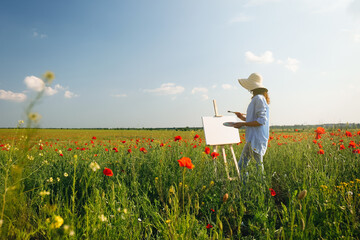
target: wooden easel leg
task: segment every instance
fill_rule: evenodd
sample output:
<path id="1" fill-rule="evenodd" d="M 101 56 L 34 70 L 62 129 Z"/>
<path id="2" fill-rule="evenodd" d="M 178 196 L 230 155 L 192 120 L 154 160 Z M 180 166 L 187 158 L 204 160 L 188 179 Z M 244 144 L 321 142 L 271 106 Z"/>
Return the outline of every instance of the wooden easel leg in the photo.
<path id="1" fill-rule="evenodd" d="M 234 151 L 233 147 L 234 146 L 230 145 L 231 152 L 233 157 L 234 163 L 236 167 L 237 172 L 240 180 L 241 177 L 240 176 L 240 173 L 236 157 Z"/>
<path id="2" fill-rule="evenodd" d="M 231 181 L 231 178 L 230 178 L 228 169 L 227 164 L 226 155 L 224 146 L 221 146 L 223 158 L 224 160 L 226 173 L 229 180 L 230 179 Z"/>

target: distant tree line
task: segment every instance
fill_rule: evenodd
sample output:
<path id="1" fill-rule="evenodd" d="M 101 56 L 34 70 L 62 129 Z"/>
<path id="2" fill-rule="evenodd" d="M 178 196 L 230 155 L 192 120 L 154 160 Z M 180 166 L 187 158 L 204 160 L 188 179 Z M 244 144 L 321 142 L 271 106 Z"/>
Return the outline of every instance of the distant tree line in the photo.
<path id="1" fill-rule="evenodd" d="M 320 127 L 324 127 L 326 129 L 336 130 L 339 129 L 343 130 L 344 129 L 360 129 L 360 123 L 337 123 L 335 124 L 329 124 L 307 125 L 276 125 L 270 126 L 270 130 L 292 131 L 296 129 L 300 131 L 303 131 L 316 128 L 320 126 Z M 40 129 L 52 129 L 69 130 L 73 129 L 82 130 L 158 130 L 181 131 L 198 131 L 203 129 L 203 127 L 191 127 L 187 126 L 185 127 L 175 127 L 153 128 L 144 128 L 146 127 L 138 128 L 84 128 L 37 128 Z M 9 128 L 0 128 L 1 129 L 16 129 L 12 127 L 7 127 Z"/>

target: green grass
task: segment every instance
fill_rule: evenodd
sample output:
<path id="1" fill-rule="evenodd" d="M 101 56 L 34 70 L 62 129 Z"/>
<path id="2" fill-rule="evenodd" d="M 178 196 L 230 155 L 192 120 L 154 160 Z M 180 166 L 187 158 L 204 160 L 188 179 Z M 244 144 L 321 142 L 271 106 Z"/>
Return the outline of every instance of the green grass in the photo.
<path id="1" fill-rule="evenodd" d="M 349 137 L 342 131 L 329 130 L 314 144 L 315 132 L 274 132 L 264 159 L 265 176 L 259 176 L 253 160 L 248 167 L 249 179 L 244 186 L 240 180 L 228 181 L 221 156 L 214 160 L 204 150 L 206 145 L 203 132 L 179 131 L 121 130 L 40 130 L 30 133 L 22 129 L 15 130 L 1 129 L 0 134 L 0 190 L 1 238 L 18 239 L 213 239 L 320 239 L 359 238 L 360 155 L 347 146 L 354 141 L 358 150 L 360 138 L 356 130 L 351 130 L 353 136 Z M 179 167 L 177 160 L 188 156 L 196 168 L 190 169 Z M 228 164 L 231 176 L 236 176 L 235 166 L 230 157 L 231 153 L 227 148 Z M 235 153 L 239 159 L 244 143 L 234 145 Z M 102 171 L 105 167 L 113 170 L 113 176 L 105 176 Z M 89 167 L 92 162 L 99 164 L 100 169 L 94 171 Z M 307 196 L 298 200 L 298 194 L 303 190 L 307 190 Z M 174 136 L 182 136 L 182 141 L 175 141 Z M 269 187 L 275 190 L 276 196 L 270 194 Z M 325 153 L 319 154 L 319 143 Z M 223 196 L 227 193 L 229 197 L 224 203 Z M 195 134 L 201 135 L 199 139 L 194 139 Z M 346 148 L 340 151 L 340 144 Z M 145 147 L 146 153 L 139 150 Z"/>

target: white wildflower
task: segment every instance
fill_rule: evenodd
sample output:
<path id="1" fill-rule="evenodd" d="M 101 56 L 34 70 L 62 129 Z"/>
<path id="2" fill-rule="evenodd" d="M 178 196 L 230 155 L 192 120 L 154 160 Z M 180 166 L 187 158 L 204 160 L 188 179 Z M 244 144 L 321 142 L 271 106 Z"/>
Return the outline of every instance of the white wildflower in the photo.
<path id="1" fill-rule="evenodd" d="M 89 167 L 95 172 L 96 171 L 101 168 L 100 167 L 96 162 L 91 162 L 93 163 L 90 163 Z"/>
<path id="2" fill-rule="evenodd" d="M 103 216 L 105 215 L 103 214 L 99 216 L 99 218 L 102 222 L 106 222 L 107 221 L 107 217 Z"/>

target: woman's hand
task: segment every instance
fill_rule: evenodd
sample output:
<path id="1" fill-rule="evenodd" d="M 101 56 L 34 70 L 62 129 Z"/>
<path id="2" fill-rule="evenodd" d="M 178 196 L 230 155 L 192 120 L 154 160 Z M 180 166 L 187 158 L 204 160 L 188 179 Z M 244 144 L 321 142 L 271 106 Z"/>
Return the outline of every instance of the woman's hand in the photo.
<path id="1" fill-rule="evenodd" d="M 238 118 L 239 118 L 243 121 L 246 121 L 246 118 L 242 113 L 238 112 L 234 112 Z"/>
<path id="2" fill-rule="evenodd" d="M 244 124 L 247 122 L 239 122 L 237 123 L 236 123 L 232 126 L 235 128 L 240 128 L 246 125 Z"/>

